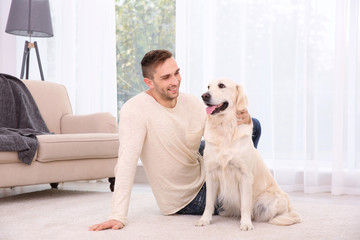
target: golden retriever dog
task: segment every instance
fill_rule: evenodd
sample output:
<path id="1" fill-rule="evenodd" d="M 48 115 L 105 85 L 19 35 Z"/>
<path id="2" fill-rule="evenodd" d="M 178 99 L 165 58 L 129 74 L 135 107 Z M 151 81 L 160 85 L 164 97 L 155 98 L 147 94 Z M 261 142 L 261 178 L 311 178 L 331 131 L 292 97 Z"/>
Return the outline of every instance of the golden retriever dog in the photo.
<path id="1" fill-rule="evenodd" d="M 251 136 L 252 136 L 253 123 L 237 125 L 236 113 L 247 108 L 248 102 L 247 97 L 244 93 L 243 88 L 230 79 L 216 79 L 209 84 L 208 91 L 202 95 L 203 100 L 207 107 L 208 118 L 206 123 L 204 135 L 205 142 L 204 159 L 206 171 L 206 206 L 203 215 L 195 224 L 197 226 L 204 226 L 210 224 L 214 210 L 214 206 L 217 199 L 221 203 L 220 214 L 222 216 L 241 217 L 240 224 L 240 230 L 247 231 L 253 229 L 252 220 L 256 221 L 267 222 L 278 225 L 289 225 L 301 222 L 300 216 L 292 209 L 288 195 L 280 189 L 256 148 L 254 147 Z"/>

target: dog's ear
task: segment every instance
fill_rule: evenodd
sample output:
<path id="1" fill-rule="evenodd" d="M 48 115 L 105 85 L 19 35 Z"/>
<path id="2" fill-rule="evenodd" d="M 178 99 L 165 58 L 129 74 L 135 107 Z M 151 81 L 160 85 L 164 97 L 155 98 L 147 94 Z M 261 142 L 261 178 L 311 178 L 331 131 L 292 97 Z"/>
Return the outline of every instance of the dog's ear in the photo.
<path id="1" fill-rule="evenodd" d="M 243 87 L 241 85 L 237 85 L 236 88 L 237 93 L 236 100 L 236 109 L 237 111 L 241 111 L 247 108 L 248 106 L 248 99 L 244 92 Z"/>

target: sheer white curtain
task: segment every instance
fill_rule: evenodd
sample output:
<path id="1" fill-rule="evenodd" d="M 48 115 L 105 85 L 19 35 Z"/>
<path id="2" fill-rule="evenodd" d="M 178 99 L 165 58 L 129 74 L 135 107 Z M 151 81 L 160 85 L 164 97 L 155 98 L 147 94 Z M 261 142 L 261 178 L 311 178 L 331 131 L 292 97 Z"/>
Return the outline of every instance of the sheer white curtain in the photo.
<path id="1" fill-rule="evenodd" d="M 262 125 L 262 134 L 258 148 L 270 168 L 274 170 L 275 176 L 280 185 L 287 191 L 322 192 L 331 192 L 335 194 L 360 194 L 360 30 L 359 2 L 355 0 L 287 0 L 278 1 L 258 0 L 201 0 L 197 1 L 179 0 L 177 6 L 176 58 L 181 69 L 183 79 L 182 90 L 199 96 L 204 92 L 209 81 L 216 77 L 227 77 L 231 78 L 244 86 L 250 101 L 249 110 L 252 116 L 258 118 Z"/>
<path id="2" fill-rule="evenodd" d="M 109 112 L 116 116 L 117 108 L 116 57 L 115 3 L 115 0 L 64 0 L 60 1 L 56 0 L 50 0 L 50 4 L 54 34 L 53 38 L 33 38 L 32 41 L 37 41 L 44 73 L 45 81 L 55 82 L 64 84 L 67 88 L 74 112 L 77 114 L 86 114 L 96 112 Z M 16 37 L 17 64 L 16 68 L 18 72 L 16 76 L 19 77 L 24 43 L 27 37 Z M 40 75 L 36 59 L 35 51 L 31 51 L 29 79 L 40 80 Z"/>
<path id="3" fill-rule="evenodd" d="M 109 112 L 116 116 L 117 103 L 116 72 L 116 43 L 115 20 L 115 0 L 64 0 L 60 1 L 52 0 L 50 2 L 53 20 L 54 37 L 48 39 L 48 56 L 47 77 L 50 81 L 61 82 L 67 86 L 73 107 L 77 114 L 89 113 L 102 111 Z"/>

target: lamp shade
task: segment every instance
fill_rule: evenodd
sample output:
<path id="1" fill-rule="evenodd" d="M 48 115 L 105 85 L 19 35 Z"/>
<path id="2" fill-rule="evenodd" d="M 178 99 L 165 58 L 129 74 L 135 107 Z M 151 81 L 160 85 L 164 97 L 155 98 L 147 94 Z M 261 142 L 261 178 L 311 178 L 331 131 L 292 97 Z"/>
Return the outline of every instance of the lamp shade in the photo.
<path id="1" fill-rule="evenodd" d="M 23 36 L 38 37 L 53 37 L 53 32 L 50 12 L 49 1 L 47 0 L 12 0 L 7 24 L 5 32 L 11 34 Z"/>

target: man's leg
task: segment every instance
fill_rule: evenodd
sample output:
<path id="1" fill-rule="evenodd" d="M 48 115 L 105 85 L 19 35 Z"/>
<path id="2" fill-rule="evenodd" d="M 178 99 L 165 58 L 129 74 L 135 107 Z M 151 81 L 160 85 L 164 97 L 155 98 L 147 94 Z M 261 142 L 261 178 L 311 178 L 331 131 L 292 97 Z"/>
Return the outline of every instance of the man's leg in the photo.
<path id="1" fill-rule="evenodd" d="M 261 134 L 261 125 L 259 121 L 255 118 L 252 118 L 253 123 L 253 127 L 252 140 L 255 147 L 256 149 L 258 145 L 258 144 Z"/>
<path id="2" fill-rule="evenodd" d="M 206 203 L 206 185 L 204 182 L 204 184 L 195 198 L 187 205 L 182 209 L 177 212 L 177 214 L 196 215 L 202 215 L 204 211 Z"/>
<path id="3" fill-rule="evenodd" d="M 203 154 L 205 146 L 205 142 L 203 139 L 200 144 L 200 146 L 198 151 L 201 155 L 202 157 L 203 155 Z"/>

